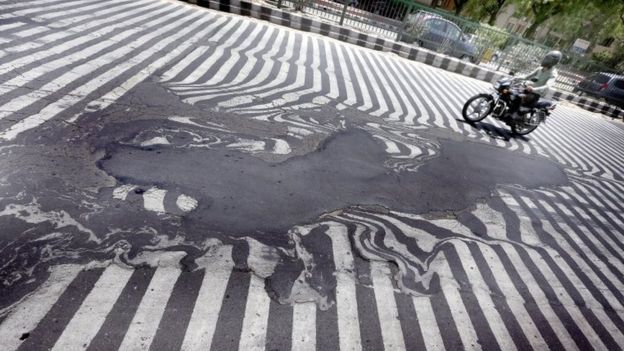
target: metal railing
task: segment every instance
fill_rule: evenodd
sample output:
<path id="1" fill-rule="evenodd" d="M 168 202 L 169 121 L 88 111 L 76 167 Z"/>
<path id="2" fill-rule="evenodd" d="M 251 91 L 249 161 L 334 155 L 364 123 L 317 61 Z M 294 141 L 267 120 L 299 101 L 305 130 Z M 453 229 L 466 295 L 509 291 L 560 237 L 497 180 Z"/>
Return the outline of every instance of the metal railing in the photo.
<path id="1" fill-rule="evenodd" d="M 438 9 L 433 9 L 409 0 L 278 0 L 278 5 L 298 10 L 309 16 L 356 28 L 372 33 L 468 61 L 494 70 L 517 74 L 523 74 L 540 66 L 541 57 L 553 48 L 526 39 L 501 29 L 469 20 Z M 558 68 L 559 74 L 556 83 L 556 88 L 566 91 L 573 91 L 579 83 L 594 72 L 621 73 L 594 61 L 589 60 L 573 53 L 563 50 L 565 58 Z"/>

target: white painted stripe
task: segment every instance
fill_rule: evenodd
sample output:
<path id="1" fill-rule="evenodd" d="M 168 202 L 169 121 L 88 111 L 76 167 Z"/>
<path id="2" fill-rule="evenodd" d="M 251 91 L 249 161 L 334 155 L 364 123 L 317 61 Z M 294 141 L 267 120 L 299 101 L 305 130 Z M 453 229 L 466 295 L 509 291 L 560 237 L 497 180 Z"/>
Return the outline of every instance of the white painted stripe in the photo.
<path id="1" fill-rule="evenodd" d="M 9 23 L 0 25 L 0 31 L 5 31 L 17 28 L 21 26 L 23 26 L 26 24 L 23 22 L 12 22 L 14 23 Z"/>
<path id="2" fill-rule="evenodd" d="M 293 321 L 291 350 L 296 351 L 316 351 L 316 304 L 313 302 L 306 302 L 304 303 L 295 303 L 293 307 Z"/>
<path id="3" fill-rule="evenodd" d="M 203 55 L 209 48 L 208 46 L 201 46 L 194 49 L 194 50 L 181 60 L 172 68 L 166 72 L 162 76 L 162 80 L 165 81 L 171 80 L 183 70 L 188 67 L 188 64 L 191 63 L 199 57 Z"/>
<path id="4" fill-rule="evenodd" d="M 430 299 L 427 295 L 421 297 L 413 297 L 412 300 L 418 320 L 419 327 L 423 337 L 423 340 L 427 350 L 446 350 L 441 336 L 439 326 L 434 314 Z"/>
<path id="5" fill-rule="evenodd" d="M 158 267 L 144 295 L 119 349 L 120 350 L 148 350 L 156 333 L 159 324 L 174 286 L 180 273 L 180 269 L 176 267 L 167 266 L 165 267 Z"/>
<path id="6" fill-rule="evenodd" d="M 147 210 L 161 213 L 165 213 L 164 203 L 164 199 L 168 190 L 164 190 L 156 188 L 150 188 L 149 190 L 145 191 L 143 195 L 144 203 L 144 208 Z"/>
<path id="7" fill-rule="evenodd" d="M 65 51 L 80 44 L 95 38 L 103 40 L 104 35 L 121 26 L 127 25 L 130 19 L 137 17 L 139 12 L 144 12 L 151 8 L 156 9 L 163 6 L 153 1 L 151 5 L 129 11 L 123 11 L 123 13 L 108 17 L 103 20 L 90 20 L 82 24 L 71 24 L 71 31 L 60 30 L 39 37 L 37 41 L 21 42 L 16 42 L 16 45 L 8 49 L 15 52 L 22 52 L 28 50 L 33 50 L 53 42 L 58 41 L 52 50 L 56 50 Z M 39 54 L 47 51 L 40 51 L 32 54 L 27 57 L 15 58 L 13 64 L 23 66 L 40 59 L 45 59 Z M 100 15 L 121 10 L 128 8 L 132 5 L 143 4 L 146 0 L 135 0 L 131 4 L 127 4 L 113 7 L 103 10 L 94 12 L 92 15 Z M 76 33 L 87 33 L 82 36 L 68 41 L 66 38 Z M 98 30 L 94 30 L 94 28 L 105 24 L 105 28 Z M 12 61 L 2 63 L 0 67 L 4 67 Z M 51 22 L 50 25 L 56 24 L 60 24 L 60 22 Z M 82 17 L 88 18 L 87 15 Z"/>
<path id="8" fill-rule="evenodd" d="M 30 116 L 20 121 L 1 133 L 0 138 L 11 140 L 24 131 L 34 128 L 44 123 L 64 110 L 69 106 L 73 106 L 90 93 L 94 91 L 142 61 L 150 58 L 172 42 L 201 26 L 213 17 L 204 15 L 192 25 L 183 28 L 148 49 L 144 50 L 139 53 L 131 60 L 126 61 L 110 70 L 93 79 L 88 83 L 77 88 L 57 101 L 49 105 L 38 113 Z M 113 97 L 117 94 L 123 95 L 131 88 L 142 81 L 156 69 L 161 67 L 174 57 L 179 54 L 179 51 L 171 50 L 167 55 L 162 56 L 129 79 L 120 86 L 114 89 L 104 97 L 110 96 L 110 101 L 100 104 L 103 108 L 114 101 Z M 177 48 L 182 50 L 183 48 L 194 44 L 207 31 L 202 31 L 195 34 L 193 39 L 188 39 Z M 175 22 L 152 33 L 157 36 L 160 30 L 167 30 L 179 24 Z M 188 20 L 192 19 L 190 16 L 182 20 Z"/>
<path id="9" fill-rule="evenodd" d="M 79 310 L 75 313 L 68 325 L 64 328 L 63 332 L 55 344 L 52 350 L 56 351 L 60 351 L 82 349 L 84 345 L 88 345 L 95 336 L 104 322 L 106 317 L 114 305 L 134 270 L 121 267 L 115 264 L 111 264 L 105 270 L 81 305 Z"/>
<path id="10" fill-rule="evenodd" d="M 189 324 L 186 331 L 184 340 L 181 349 L 186 351 L 199 350 L 206 350 L 210 348 L 216 327 L 229 277 L 234 264 L 232 260 L 232 246 L 221 246 L 213 253 L 209 252 L 209 254 L 199 259 L 198 264 L 205 267 L 205 273 Z"/>
<path id="11" fill-rule="evenodd" d="M 441 252 L 438 256 L 439 261 L 437 263 L 439 276 L 443 294 L 449 306 L 450 311 L 452 311 L 452 317 L 455 323 L 457 331 L 465 348 L 473 350 L 480 350 L 481 348 L 476 332 L 462 299 L 457 280 L 454 276 L 446 258 Z"/>
<path id="12" fill-rule="evenodd" d="M 336 294 L 336 299 L 340 348 L 342 350 L 362 350 L 357 304 L 355 280 L 353 275 L 354 267 L 354 262 L 348 235 L 347 228 L 342 225 L 332 222 L 328 222 L 329 228 L 326 234 L 332 239 L 332 249 L 336 271 L 335 276 L 337 281 Z"/>
<path id="13" fill-rule="evenodd" d="M 520 257 L 514 246 L 505 243 L 500 245 L 502 247 L 523 281 L 528 286 L 528 291 L 536 302 L 540 307 L 540 310 L 550 325 L 560 341 L 566 350 L 578 350 L 578 346 L 574 343 L 573 339 L 562 322 L 552 308 L 551 303 L 543 291 L 541 286 L 535 280 L 532 274 L 526 266 L 524 262 Z"/>
<path id="14" fill-rule="evenodd" d="M 266 349 L 266 335 L 270 303 L 270 299 L 265 290 L 264 280 L 252 273 L 248 294 L 243 323 L 239 344 L 239 350 L 255 350 L 260 351 Z"/>
<path id="15" fill-rule="evenodd" d="M 519 294 L 498 255 L 489 245 L 478 243 L 479 248 L 482 252 L 487 261 L 499 288 L 505 297 L 510 310 L 528 341 L 535 350 L 540 350 L 547 349 L 547 345 L 541 334 L 537 328 L 533 320 L 526 309 L 527 301 Z"/>
<path id="16" fill-rule="evenodd" d="M 45 27 L 34 27 L 26 29 L 13 33 L 13 34 L 21 38 L 42 33 L 48 31 L 49 31 L 49 29 Z"/>
<path id="17" fill-rule="evenodd" d="M 227 17 L 219 17 L 209 25 L 204 27 L 201 32 L 197 33 L 194 37 L 187 40 L 183 43 L 175 50 L 170 51 L 167 55 L 161 57 L 157 60 L 151 63 L 145 68 L 128 79 L 124 83 L 105 94 L 99 99 L 95 101 L 99 109 L 104 109 L 109 106 L 119 98 L 143 81 L 154 72 L 175 58 L 182 51 L 191 46 L 204 35 L 208 34 L 211 30 L 225 20 Z M 68 119 L 74 121 L 81 115 L 78 114 Z"/>
<path id="18" fill-rule="evenodd" d="M 17 304 L 8 315 L 0 324 L 0 338 L 3 350 L 9 351 L 16 350 L 22 342 L 20 338 L 23 334 L 32 331 L 45 316 L 56 302 L 60 296 L 83 268 L 82 266 L 76 265 L 59 265 L 51 268 L 50 276 L 38 289 Z"/>
<path id="19" fill-rule="evenodd" d="M 239 20 L 232 18 L 225 18 L 224 16 L 223 21 L 230 20 L 215 33 L 210 36 L 211 40 L 218 42 L 229 32 L 228 38 L 225 42 L 216 47 L 214 52 L 192 72 L 179 83 L 185 84 L 194 83 L 210 69 L 214 66 L 215 62 L 223 55 L 225 48 L 232 45 L 239 36 L 234 35 L 238 32 L 229 33 L 231 29 L 236 26 L 239 26 L 239 31 L 247 27 Z"/>
<path id="20" fill-rule="evenodd" d="M 130 191 L 134 190 L 137 187 L 134 185 L 123 185 L 119 187 L 118 187 L 113 190 L 113 198 L 116 199 L 120 200 L 125 201 Z"/>
<path id="21" fill-rule="evenodd" d="M 91 47 L 52 61 L 28 71 L 6 82 L 5 86 L 0 86 L 0 94 L 5 94 L 38 78 L 53 70 L 69 65 L 76 61 L 95 54 L 103 54 L 64 73 L 57 78 L 29 94 L 21 95 L 0 106 L 0 110 L 8 112 L 0 112 L 0 119 L 31 104 L 36 101 L 52 94 L 57 91 L 59 87 L 64 87 L 79 79 L 89 75 L 100 67 L 110 63 L 133 52 L 135 48 L 131 45 L 121 46 L 111 51 L 110 48 L 118 45 L 118 40 L 122 40 L 133 34 L 142 33 L 146 34 L 140 40 L 148 40 L 171 29 L 172 25 L 170 24 L 152 31 L 141 27 L 123 32 L 118 34 L 116 40 L 103 40 Z M 182 13 L 182 10 L 178 10 L 161 17 L 155 17 L 159 19 L 151 25 L 157 26 L 157 24 Z"/>
<path id="22" fill-rule="evenodd" d="M 394 291 L 390 277 L 392 273 L 386 262 L 371 261 L 370 265 L 371 269 L 371 277 L 373 284 L 375 297 L 384 347 L 385 350 L 406 350 L 404 341 L 397 307 L 394 295 Z"/>
<path id="23" fill-rule="evenodd" d="M 489 288 L 480 272 L 479 268 L 473 258 L 465 242 L 459 240 L 454 242 L 454 246 L 460 259 L 461 263 L 470 283 L 473 292 L 493 334 L 498 344 L 498 347 L 503 350 L 517 350 L 517 349 L 491 297 L 491 293 L 488 294 Z"/>

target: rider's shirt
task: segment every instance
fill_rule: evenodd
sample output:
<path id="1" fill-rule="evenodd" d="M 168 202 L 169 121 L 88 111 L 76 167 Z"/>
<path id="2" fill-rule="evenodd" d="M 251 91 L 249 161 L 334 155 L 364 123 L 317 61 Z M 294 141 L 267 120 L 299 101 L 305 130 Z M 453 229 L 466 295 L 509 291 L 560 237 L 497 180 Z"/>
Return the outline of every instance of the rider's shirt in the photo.
<path id="1" fill-rule="evenodd" d="M 556 68 L 548 68 L 540 67 L 527 75 L 520 78 L 524 80 L 529 80 L 533 83 L 532 86 L 532 91 L 537 94 L 543 96 L 547 93 L 549 88 L 553 85 L 558 74 Z"/>

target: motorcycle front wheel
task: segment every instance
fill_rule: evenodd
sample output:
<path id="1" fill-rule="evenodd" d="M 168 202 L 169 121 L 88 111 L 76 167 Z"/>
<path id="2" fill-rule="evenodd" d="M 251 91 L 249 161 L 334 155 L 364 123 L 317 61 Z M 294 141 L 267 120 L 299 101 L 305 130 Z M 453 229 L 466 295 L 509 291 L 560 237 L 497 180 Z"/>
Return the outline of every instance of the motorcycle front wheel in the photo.
<path id="1" fill-rule="evenodd" d="M 490 94 L 479 94 L 470 98 L 465 104 L 462 110 L 462 116 L 467 122 L 472 123 L 480 121 L 486 117 L 492 112 L 494 99 Z"/>

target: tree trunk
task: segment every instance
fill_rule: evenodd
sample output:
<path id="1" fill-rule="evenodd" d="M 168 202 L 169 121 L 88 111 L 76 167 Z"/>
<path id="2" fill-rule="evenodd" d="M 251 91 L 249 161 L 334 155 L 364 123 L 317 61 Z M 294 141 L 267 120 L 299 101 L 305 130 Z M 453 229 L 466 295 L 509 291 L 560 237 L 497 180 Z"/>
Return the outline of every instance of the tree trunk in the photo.
<path id="1" fill-rule="evenodd" d="M 533 40 L 536 33 L 537 28 L 548 19 L 548 16 L 538 16 L 540 17 L 536 17 L 534 21 L 524 33 L 523 35 L 526 39 L 530 39 Z"/>
<path id="2" fill-rule="evenodd" d="M 430 7 L 435 8 L 437 7 L 438 0 L 432 0 L 430 4 Z"/>
<path id="3" fill-rule="evenodd" d="M 490 13 L 490 18 L 489 16 L 488 24 L 492 26 L 495 24 L 497 17 L 499 11 L 495 12 Z"/>

